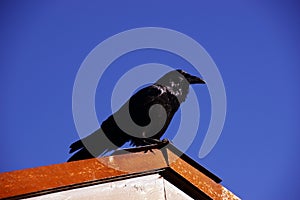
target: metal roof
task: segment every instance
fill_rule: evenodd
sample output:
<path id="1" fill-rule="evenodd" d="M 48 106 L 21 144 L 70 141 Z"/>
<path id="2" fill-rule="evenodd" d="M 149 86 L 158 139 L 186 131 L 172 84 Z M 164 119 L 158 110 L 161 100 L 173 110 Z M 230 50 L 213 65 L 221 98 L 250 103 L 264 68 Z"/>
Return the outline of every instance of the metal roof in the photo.
<path id="1" fill-rule="evenodd" d="M 166 145 L 152 145 L 143 147 L 120 150 L 116 152 L 111 156 L 58 164 L 9 172 L 0 174 L 0 198 L 16 199 L 42 195 L 49 193 L 61 191 L 98 184 L 150 174 L 159 173 L 179 188 L 194 198 L 198 199 L 240 199 L 220 184 L 221 179 L 190 158 L 170 143 Z"/>

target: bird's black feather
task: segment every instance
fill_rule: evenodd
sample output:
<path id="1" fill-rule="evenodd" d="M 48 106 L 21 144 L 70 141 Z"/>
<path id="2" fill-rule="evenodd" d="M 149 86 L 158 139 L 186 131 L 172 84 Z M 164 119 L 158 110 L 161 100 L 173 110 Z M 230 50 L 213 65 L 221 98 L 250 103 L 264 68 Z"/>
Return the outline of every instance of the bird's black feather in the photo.
<path id="1" fill-rule="evenodd" d="M 134 146 L 140 146 L 149 144 L 149 138 L 155 141 L 159 140 L 165 132 L 178 108 L 185 99 L 188 93 L 189 85 L 198 83 L 201 84 L 206 83 L 200 78 L 189 74 L 181 70 L 176 70 L 168 73 L 152 85 L 142 89 L 133 95 L 117 112 L 110 116 L 101 124 L 101 128 L 88 136 L 71 144 L 70 149 L 70 153 L 77 151 L 68 161 L 80 160 L 99 156 L 109 151 L 114 150 L 128 142 Z M 128 120 L 133 120 L 131 121 L 139 127 L 133 129 Z M 119 121 L 123 122 L 127 126 L 128 130 L 123 128 Z M 152 120 L 149 112 L 153 115 Z"/>

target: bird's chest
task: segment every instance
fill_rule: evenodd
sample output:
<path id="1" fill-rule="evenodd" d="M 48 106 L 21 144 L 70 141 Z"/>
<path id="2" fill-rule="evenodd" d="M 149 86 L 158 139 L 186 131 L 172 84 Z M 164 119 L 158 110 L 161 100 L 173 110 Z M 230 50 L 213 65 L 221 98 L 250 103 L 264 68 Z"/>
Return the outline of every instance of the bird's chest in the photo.
<path id="1" fill-rule="evenodd" d="M 163 94 L 161 97 L 154 100 L 149 104 L 142 105 L 134 108 L 131 113 L 131 117 L 132 117 L 134 121 L 143 126 L 147 125 L 151 120 L 151 118 L 155 118 L 163 120 L 164 118 L 168 118 L 164 120 L 170 121 L 170 119 L 178 109 L 180 105 L 176 97 L 172 95 Z"/>

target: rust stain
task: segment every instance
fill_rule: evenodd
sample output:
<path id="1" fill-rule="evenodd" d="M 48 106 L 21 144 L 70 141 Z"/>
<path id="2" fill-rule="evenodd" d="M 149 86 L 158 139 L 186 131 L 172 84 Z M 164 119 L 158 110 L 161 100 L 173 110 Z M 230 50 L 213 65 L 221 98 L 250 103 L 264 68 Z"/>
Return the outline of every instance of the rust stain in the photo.
<path id="1" fill-rule="evenodd" d="M 92 159 L 88 160 L 74 162 L 59 164 L 47 166 L 14 171 L 0 174 L 0 198 L 8 197 L 50 189 L 69 185 L 101 179 L 125 174 L 126 173 L 108 167 L 96 159 Z"/>

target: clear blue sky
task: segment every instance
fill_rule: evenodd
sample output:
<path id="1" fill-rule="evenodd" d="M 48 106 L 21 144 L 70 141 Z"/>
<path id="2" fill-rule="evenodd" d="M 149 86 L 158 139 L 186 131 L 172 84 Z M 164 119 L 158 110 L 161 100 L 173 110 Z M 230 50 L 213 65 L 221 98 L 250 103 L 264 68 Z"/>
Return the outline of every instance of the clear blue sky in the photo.
<path id="1" fill-rule="evenodd" d="M 25 1 L 0 1 L 0 89 L 1 93 L 0 116 L 1 143 L 0 148 L 0 172 L 65 162 L 68 157 L 68 146 L 79 137 L 76 131 L 72 114 L 72 91 L 76 74 L 83 60 L 92 49 L 102 41 L 115 34 L 133 28 L 151 26 L 170 28 L 181 32 L 193 38 L 204 47 L 215 61 L 223 78 L 227 95 L 227 117 L 222 134 L 216 146 L 205 159 L 198 159 L 198 154 L 208 122 L 210 105 L 205 87 L 195 87 L 202 96 L 200 129 L 194 142 L 187 152 L 192 158 L 223 179 L 223 184 L 244 199 L 297 199 L 300 182 L 299 164 L 300 160 L 299 110 L 300 60 L 300 26 L 299 5 L 290 1 L 260 1 L 244 2 L 232 0 L 228 1 L 211 1 L 207 4 L 202 1 L 192 1 L 188 3 L 176 3 L 177 1 L 154 1 L 141 3 L 140 1 L 100 3 L 100 1 Z M 176 68 L 183 66 L 184 62 L 176 57 L 164 52 L 147 50 L 126 55 L 115 62 L 99 85 L 96 97 L 97 114 L 100 122 L 109 115 L 110 96 L 100 92 L 111 89 L 108 85 L 110 81 L 116 80 L 122 73 L 117 71 L 119 64 L 129 68 L 136 65 L 151 62 L 163 63 Z M 168 131 L 169 135 L 178 127 L 173 122 Z"/>

